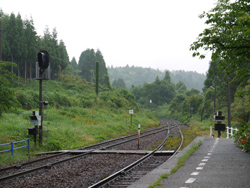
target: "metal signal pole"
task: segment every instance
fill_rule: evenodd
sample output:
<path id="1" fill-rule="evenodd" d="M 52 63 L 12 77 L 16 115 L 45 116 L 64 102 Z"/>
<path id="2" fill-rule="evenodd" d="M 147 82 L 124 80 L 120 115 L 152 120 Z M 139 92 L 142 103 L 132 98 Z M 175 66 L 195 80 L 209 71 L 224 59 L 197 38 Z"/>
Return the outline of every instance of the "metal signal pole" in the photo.
<path id="1" fill-rule="evenodd" d="M 49 54 L 48 52 L 44 50 L 40 50 L 40 52 L 38 54 L 38 64 L 40 69 L 39 70 L 39 114 L 41 117 L 41 123 L 39 127 L 39 145 L 42 146 L 43 140 L 43 108 L 43 104 L 44 102 L 42 96 L 42 83 L 44 70 L 48 68 L 49 64 Z"/>
<path id="2" fill-rule="evenodd" d="M 41 69 L 39 69 L 39 114 L 41 117 L 41 125 L 39 127 L 39 146 L 41 147 L 43 143 L 43 124 L 42 126 L 43 122 L 43 105 L 42 107 L 43 103 L 42 94 L 42 90 L 43 70 Z"/>

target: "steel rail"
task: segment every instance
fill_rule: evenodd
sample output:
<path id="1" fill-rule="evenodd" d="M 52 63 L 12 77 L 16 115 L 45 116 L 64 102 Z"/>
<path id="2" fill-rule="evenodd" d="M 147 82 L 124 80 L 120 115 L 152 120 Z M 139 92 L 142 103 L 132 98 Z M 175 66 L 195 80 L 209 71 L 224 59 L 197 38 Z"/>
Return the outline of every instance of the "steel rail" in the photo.
<path id="1" fill-rule="evenodd" d="M 75 156 L 64 159 L 54 162 L 38 167 L 24 171 L 10 175 L 2 177 L 0 177 L 0 182 L 15 178 L 29 173 L 43 169 L 47 169 L 52 167 L 53 166 L 67 161 L 76 159 L 88 154 L 93 153 L 91 152 L 95 150 L 93 148 L 92 150 L 82 153 L 84 154 L 79 154 Z M 25 165 L 31 164 L 37 162 L 62 155 L 64 155 L 70 153 L 70 151 L 67 152 L 58 154 L 55 156 L 50 156 L 46 158 L 39 159 L 35 161 L 31 161 L 23 164 L 18 166 L 17 165 L 1 169 L 1 171 L 8 170 L 14 168 L 21 168 L 22 165 L 24 166 Z M 160 127 L 161 130 L 156 131 L 152 130 L 150 130 L 155 132 L 142 136 L 145 137 L 154 134 L 158 133 L 159 132 L 164 131 L 169 128 L 164 127 Z M 115 144 L 105 147 L 108 148 L 113 147 L 136 139 L 138 138 L 133 138 L 135 139 L 129 139 L 129 141 L 123 141 L 117 144 Z M 113 141 L 112 139 L 111 143 Z M 130 137 L 132 136 L 127 136 Z M 125 138 L 120 138 L 123 139 Z"/>
<path id="2" fill-rule="evenodd" d="M 115 143 L 104 148 L 100 148 L 102 149 L 105 149 L 114 147 L 128 142 L 139 139 L 136 137 L 137 138 L 132 138 L 128 140 L 118 143 Z M 169 128 L 162 128 L 162 130 L 159 130 L 152 133 L 150 133 L 146 135 L 141 135 L 140 138 L 142 138 L 153 135 L 154 134 L 156 134 L 163 131 L 167 130 Z"/>
<path id="3" fill-rule="evenodd" d="M 89 188 L 96 188 L 104 185 L 111 181 L 112 181 L 120 176 L 125 174 L 132 169 L 140 164 L 144 161 L 148 159 L 152 156 L 154 155 L 154 153 L 162 148 L 166 142 L 169 136 L 170 130 L 169 125 L 168 128 L 168 132 L 166 137 L 162 143 L 154 150 L 150 153 L 144 156 L 138 160 L 122 169 L 113 174 L 102 180 L 88 187 Z"/>
<path id="4" fill-rule="evenodd" d="M 55 158 L 59 156 L 69 154 L 70 152 L 71 151 L 66 151 L 68 152 L 61 153 L 46 157 L 39 159 L 37 159 L 33 161 L 25 162 L 21 164 L 17 165 L 15 165 L 3 168 L 0 168 L 0 172 L 9 170 L 14 169 L 18 169 L 23 167 L 24 166 L 28 165 L 42 161 L 47 160 L 53 158 Z M 105 144 L 112 143 L 112 142 L 121 140 L 126 139 L 131 137 L 135 137 L 138 135 L 136 134 L 132 134 L 134 135 L 125 136 L 109 140 L 99 143 L 93 144 L 95 145 L 88 146 L 81 148 L 77 148 L 79 149 L 83 149 L 90 148 L 98 146 Z M 157 128 L 157 130 L 150 130 L 143 133 L 142 134 L 141 138 L 143 137 L 152 135 L 165 130 L 166 129 L 163 125 L 162 127 Z M 120 142 L 121 143 L 113 144 L 104 148 L 100 148 L 98 149 L 103 149 L 110 148 L 127 142 Z M 131 139 L 127 141 L 128 142 L 134 140 L 132 139 Z M 147 134 L 148 132 L 154 132 L 150 134 L 148 134 Z M 142 135 L 145 134 L 146 134 L 148 135 Z M 133 138 L 136 139 L 138 138 Z M 1 182 L 1 177 L 0 180 Z"/>
<path id="5" fill-rule="evenodd" d="M 97 143 L 92 145 L 80 148 L 78 149 L 86 150 L 84 149 L 91 148 L 97 146 L 99 146 L 105 144 L 111 143 L 118 140 L 127 139 L 131 137 L 136 137 L 137 139 L 137 134 L 134 134 L 132 135 L 120 137 L 113 139 L 101 142 L 102 143 Z M 166 126 L 160 126 L 162 127 L 158 127 L 158 128 L 143 132 L 142 134 L 141 132 L 141 136 L 142 138 L 145 133 L 148 137 L 149 136 L 156 133 L 163 131 L 166 129 Z M 111 147 L 114 147 L 115 145 L 113 146 L 109 146 L 105 148 Z M 152 133 L 150 134 L 150 132 L 154 132 Z M 147 134 L 148 132 L 149 134 Z M 104 147 L 103 149 L 105 149 Z M 122 145 L 122 142 L 121 143 Z"/>
<path id="6" fill-rule="evenodd" d="M 68 154 L 71 152 L 69 151 L 67 152 L 56 154 L 52 156 L 44 157 L 46 158 L 37 159 L 33 161 L 25 162 L 21 164 L 7 167 L 6 168 L 2 168 L 1 167 L 0 172 L 16 168 L 17 169 L 22 167 L 23 166 L 24 166 L 38 162 L 52 158 L 53 158 L 63 155 Z"/>
<path id="7" fill-rule="evenodd" d="M 91 151 L 86 152 L 82 154 L 77 155 L 73 157 L 71 157 L 64 159 L 51 163 L 38 167 L 24 171 L 10 175 L 6 176 L 0 178 L 0 182 L 3 181 L 4 181 L 17 177 L 30 173 L 36 171 L 43 169 L 47 169 L 50 168 L 55 165 L 58 164 L 71 160 L 73 160 L 77 158 L 81 157 L 90 153 L 95 150 L 91 150 Z"/>
<path id="8" fill-rule="evenodd" d="M 169 160 L 173 157 L 178 153 L 182 146 L 184 141 L 184 137 L 182 132 L 178 125 L 175 123 L 174 123 L 178 128 L 181 135 L 181 139 L 182 138 L 180 146 L 178 148 L 174 153 L 168 160 Z"/>
<path id="9" fill-rule="evenodd" d="M 154 151 L 149 154 L 148 154 L 131 164 L 117 172 L 102 180 L 88 187 L 89 188 L 96 188 L 107 185 L 108 183 L 113 181 L 119 177 L 125 174 L 129 171 L 151 157 L 156 151 L 161 150 L 163 146 L 164 146 L 167 141 L 168 137 L 169 137 L 170 129 L 177 127 L 178 128 L 181 135 L 182 140 L 180 144 L 178 149 L 175 152 L 168 160 L 169 160 L 173 157 L 172 156 L 176 155 L 182 146 L 183 145 L 184 137 L 182 132 L 178 125 L 175 122 L 175 127 L 173 127 L 169 128 L 169 124 L 167 122 L 168 126 L 168 131 L 167 135 L 165 139 Z"/>

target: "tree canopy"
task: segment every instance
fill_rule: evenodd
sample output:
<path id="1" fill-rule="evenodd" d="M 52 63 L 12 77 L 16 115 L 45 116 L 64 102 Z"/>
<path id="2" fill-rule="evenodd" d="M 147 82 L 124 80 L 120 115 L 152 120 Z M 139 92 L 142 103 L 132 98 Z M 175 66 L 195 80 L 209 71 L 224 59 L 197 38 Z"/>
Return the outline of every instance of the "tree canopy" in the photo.
<path id="1" fill-rule="evenodd" d="M 212 51 L 212 60 L 221 59 L 218 63 L 218 67 L 223 70 L 227 70 L 228 74 L 229 72 L 237 70 L 239 75 L 244 75 L 249 74 L 250 40 L 250 6 L 249 0 L 237 0 L 232 3 L 228 0 L 218 0 L 217 5 L 211 10 L 200 15 L 200 19 L 205 17 L 207 19 L 205 22 L 209 27 L 199 34 L 198 40 L 191 44 L 190 49 L 195 51 L 192 56 L 198 56 L 201 58 L 205 58 L 204 54 L 199 52 L 201 49 L 206 51 L 208 50 Z"/>
<path id="2" fill-rule="evenodd" d="M 32 18 L 23 20 L 20 14 L 16 15 L 13 13 L 9 15 L 5 14 L 0 10 L 0 17 L 2 24 L 2 59 L 5 61 L 12 62 L 18 66 L 11 65 L 10 72 L 14 73 L 20 77 L 24 78 L 25 82 L 28 77 L 31 79 L 35 77 L 35 67 L 37 60 L 37 54 L 41 48 L 49 52 L 50 56 L 51 74 L 52 79 L 54 79 L 66 68 L 69 63 L 69 59 L 65 44 L 62 40 L 59 41 L 57 37 L 57 32 L 54 28 L 51 34 L 48 28 L 45 28 L 43 36 L 38 36 L 35 28 L 34 23 Z"/>
<path id="3" fill-rule="evenodd" d="M 108 74 L 105 61 L 101 52 L 99 49 L 95 52 L 95 50 L 93 49 L 87 49 L 81 53 L 78 64 L 78 68 L 81 72 L 80 75 L 89 82 L 95 82 L 96 75 L 95 71 L 96 67 L 96 61 L 100 62 L 99 63 L 99 70 L 100 68 L 99 75 L 99 82 L 101 85 L 105 85 L 105 76 L 108 75 Z"/>
<path id="4" fill-rule="evenodd" d="M 115 79 L 112 84 L 113 87 L 118 88 L 122 88 L 126 89 L 126 85 L 123 79 L 119 78 L 117 79 Z"/>

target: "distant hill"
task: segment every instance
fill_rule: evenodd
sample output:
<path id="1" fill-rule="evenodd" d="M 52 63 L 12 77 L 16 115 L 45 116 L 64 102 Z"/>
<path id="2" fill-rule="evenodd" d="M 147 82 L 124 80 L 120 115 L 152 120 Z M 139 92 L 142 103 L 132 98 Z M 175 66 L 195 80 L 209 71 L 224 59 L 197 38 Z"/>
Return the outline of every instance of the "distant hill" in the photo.
<path id="1" fill-rule="evenodd" d="M 163 79 L 164 75 L 165 75 L 165 71 L 155 70 L 157 69 L 139 67 L 131 66 L 131 67 L 127 65 L 128 66 L 122 67 L 107 67 L 110 80 L 111 84 L 112 84 L 114 80 L 123 79 L 128 89 L 133 85 L 137 86 L 141 85 L 141 86 L 145 83 L 153 83 L 158 75 L 159 79 Z M 191 88 L 197 89 L 201 91 L 204 85 L 204 81 L 206 78 L 205 74 L 201 74 L 196 72 L 190 71 L 185 71 L 181 70 L 179 71 L 170 71 L 170 74 L 172 82 L 176 84 L 180 81 L 183 81 L 186 85 L 188 89 L 193 89 Z"/>
<path id="2" fill-rule="evenodd" d="M 204 82 L 206 78 L 206 76 L 205 74 L 201 74 L 193 71 L 186 71 L 180 70 L 178 71 L 174 71 L 170 72 L 170 75 L 173 83 L 178 83 L 179 81 L 183 81 L 187 87 L 188 89 L 192 89 L 192 88 L 200 90 L 201 93 L 204 86 Z"/>

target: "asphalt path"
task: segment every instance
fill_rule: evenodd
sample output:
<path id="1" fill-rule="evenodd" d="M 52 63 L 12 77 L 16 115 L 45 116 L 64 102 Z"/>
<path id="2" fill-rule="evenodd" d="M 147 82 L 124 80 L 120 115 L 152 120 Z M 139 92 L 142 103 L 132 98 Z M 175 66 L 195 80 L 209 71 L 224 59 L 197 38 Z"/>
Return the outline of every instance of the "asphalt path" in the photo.
<path id="1" fill-rule="evenodd" d="M 159 183 L 163 184 L 155 187 L 158 188 L 221 188 L 250 188 L 250 154 L 244 152 L 235 144 L 233 139 L 213 138 L 206 137 L 202 142 L 201 146 L 185 161 L 185 165 L 179 168 L 175 173 L 171 174 L 168 178 L 164 179 Z"/>

